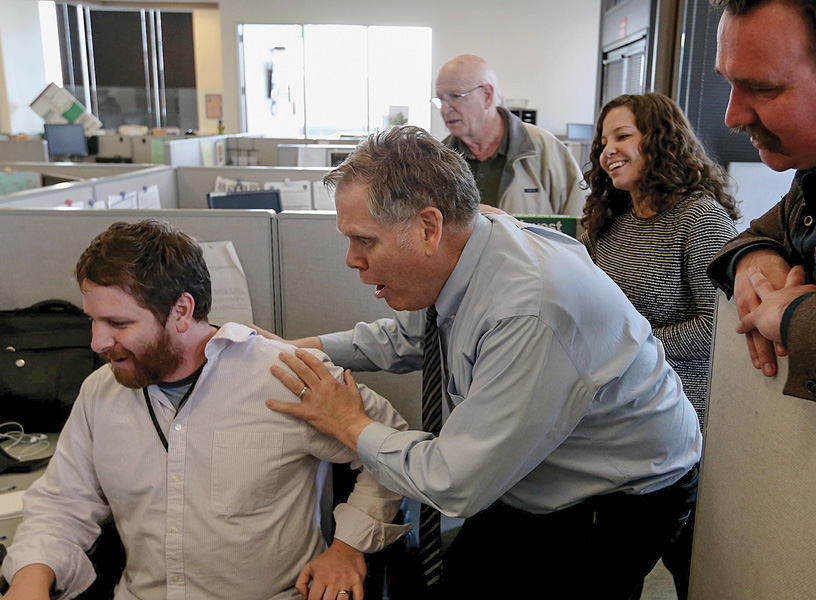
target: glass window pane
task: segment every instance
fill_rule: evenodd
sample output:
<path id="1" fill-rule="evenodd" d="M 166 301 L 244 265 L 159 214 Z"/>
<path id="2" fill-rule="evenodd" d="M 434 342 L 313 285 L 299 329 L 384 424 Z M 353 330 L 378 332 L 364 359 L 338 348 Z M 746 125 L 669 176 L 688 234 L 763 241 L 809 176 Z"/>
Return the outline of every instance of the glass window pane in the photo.
<path id="1" fill-rule="evenodd" d="M 318 25 L 304 25 L 307 137 L 314 138 L 337 137 L 342 134 L 361 135 L 368 132 L 367 93 L 367 41 L 366 28 L 362 26 Z"/>
<path id="2" fill-rule="evenodd" d="M 93 45 L 97 95 L 98 116 L 106 128 L 115 129 L 124 124 L 152 125 L 145 83 L 144 56 L 141 13 L 133 11 L 119 11 L 91 10 L 91 38 Z"/>
<path id="3" fill-rule="evenodd" d="M 304 138 L 303 65 L 303 28 L 299 25 L 268 25 L 246 24 L 243 28 L 244 60 L 244 72 L 247 126 L 249 132 L 284 138 Z"/>
<path id="4" fill-rule="evenodd" d="M 407 123 L 430 129 L 431 68 L 431 52 L 432 36 L 431 29 L 426 27 L 391 27 L 371 26 L 369 31 L 369 118 L 371 129 L 385 128 L 391 125 Z"/>

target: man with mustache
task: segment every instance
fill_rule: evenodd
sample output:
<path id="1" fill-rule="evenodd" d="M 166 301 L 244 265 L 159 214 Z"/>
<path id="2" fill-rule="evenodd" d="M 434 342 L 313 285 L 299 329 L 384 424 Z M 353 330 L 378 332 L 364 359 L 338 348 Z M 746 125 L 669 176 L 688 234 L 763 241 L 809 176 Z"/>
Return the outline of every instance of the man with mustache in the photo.
<path id="1" fill-rule="evenodd" d="M 443 141 L 447 146 L 464 155 L 477 183 L 482 203 L 512 214 L 559 214 L 581 216 L 586 198 L 581 188 L 582 174 L 576 161 L 566 147 L 550 132 L 522 121 L 503 107 L 495 73 L 481 57 L 465 54 L 456 57 L 442 66 L 436 80 L 436 97 L 432 100 L 451 134 Z"/>
<path id="2" fill-rule="evenodd" d="M 711 0 L 711 4 L 725 9 L 719 24 L 716 69 L 732 86 L 725 122 L 731 128 L 749 134 L 763 162 L 774 170 L 798 169 L 791 190 L 773 209 L 751 223 L 751 227 L 726 245 L 711 263 L 708 272 L 713 281 L 729 295 L 733 293 L 741 321 L 737 331 L 746 334 L 749 352 L 754 366 L 770 377 L 776 374 L 776 356 L 789 355 L 789 372 L 783 393 L 809 399 L 816 399 L 816 364 L 813 360 L 816 336 L 816 274 L 814 255 L 816 245 L 816 55 L 816 3 L 812 0 Z"/>
<path id="3" fill-rule="evenodd" d="M 85 553 L 99 534 L 101 522 L 112 515 L 126 550 L 127 562 L 115 596 L 117 600 L 201 599 L 288 600 L 302 596 L 314 600 L 362 600 L 365 565 L 361 552 L 377 550 L 400 535 L 405 527 L 390 525 L 402 498 L 380 486 L 369 473 L 361 474 L 347 504 L 337 506 L 335 540 L 326 552 L 315 510 L 318 499 L 316 477 L 319 461 L 350 462 L 358 457 L 341 444 L 298 420 L 269 413 L 263 402 L 271 394 L 296 404 L 299 394 L 289 392 L 268 373 L 269 362 L 283 366 L 276 356 L 288 346 L 262 338 L 247 327 L 230 322 L 217 329 L 206 320 L 211 306 L 210 276 L 200 247 L 188 236 L 164 223 L 152 220 L 130 224 L 118 222 L 95 238 L 78 261 L 75 273 L 93 329 L 92 348 L 110 363 L 87 377 L 45 475 L 32 485 L 24 497 L 24 517 L 2 567 L 11 584 L 7 599 L 73 598 L 91 584 L 96 576 Z M 387 401 L 366 389 L 361 389 L 371 415 L 402 430 L 406 426 Z M 321 353 L 316 354 L 338 377 L 341 372 Z"/>

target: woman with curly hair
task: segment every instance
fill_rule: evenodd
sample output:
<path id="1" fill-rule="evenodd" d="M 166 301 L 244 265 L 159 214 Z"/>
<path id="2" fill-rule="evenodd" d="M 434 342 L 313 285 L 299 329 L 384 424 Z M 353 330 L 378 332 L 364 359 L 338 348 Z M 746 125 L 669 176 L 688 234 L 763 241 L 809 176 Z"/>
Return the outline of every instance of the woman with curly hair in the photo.
<path id="1" fill-rule="evenodd" d="M 582 220 L 584 231 L 582 238 L 594 262 L 616 282 L 640 313 L 651 323 L 654 335 L 663 342 L 668 363 L 676 370 L 703 426 L 713 326 L 715 289 L 706 276 L 706 267 L 722 245 L 736 235 L 734 221 L 739 217 L 735 202 L 727 190 L 727 176 L 723 169 L 708 157 L 679 106 L 662 94 L 649 93 L 641 95 L 622 95 L 608 102 L 599 115 L 590 156 L 591 167 L 583 176 L 591 189 Z M 691 523 L 684 540 L 679 540 L 664 555 L 664 562 L 673 574 L 679 599 L 686 598 L 691 544 Z"/>

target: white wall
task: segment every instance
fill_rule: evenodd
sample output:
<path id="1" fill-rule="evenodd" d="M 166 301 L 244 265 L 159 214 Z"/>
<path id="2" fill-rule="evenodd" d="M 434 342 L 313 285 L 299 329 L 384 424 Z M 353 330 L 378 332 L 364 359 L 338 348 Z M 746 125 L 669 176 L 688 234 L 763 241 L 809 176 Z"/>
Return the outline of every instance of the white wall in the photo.
<path id="1" fill-rule="evenodd" d="M 30 109 L 29 105 L 46 86 L 44 59 L 39 21 L 38 3 L 34 0 L 0 0 L 0 131 L 14 133 L 38 133 L 43 131 L 43 120 Z"/>
<path id="2" fill-rule="evenodd" d="M 223 94 L 220 23 L 218 9 L 197 9 L 193 11 L 193 32 L 197 99 L 199 130 L 201 134 L 217 134 L 218 119 L 208 119 L 206 111 L 206 94 Z"/>
<path id="3" fill-rule="evenodd" d="M 416 0 L 409 2 L 394 0 L 354 0 L 343 2 L 304 0 L 221 0 L 220 5 L 224 101 L 224 123 L 227 132 L 238 132 L 240 127 L 239 84 L 236 30 L 240 23 L 340 24 L 427 26 L 433 29 L 433 69 L 434 75 L 444 62 L 461 53 L 476 54 L 486 59 L 497 73 L 504 98 L 528 98 L 528 108 L 538 108 L 538 124 L 556 134 L 566 133 L 566 122 L 592 123 L 594 119 L 600 15 L 600 0 L 505 0 L 472 0 L 468 2 L 437 0 Z M 440 138 L 447 134 L 439 115 L 432 123 L 432 133 Z"/>

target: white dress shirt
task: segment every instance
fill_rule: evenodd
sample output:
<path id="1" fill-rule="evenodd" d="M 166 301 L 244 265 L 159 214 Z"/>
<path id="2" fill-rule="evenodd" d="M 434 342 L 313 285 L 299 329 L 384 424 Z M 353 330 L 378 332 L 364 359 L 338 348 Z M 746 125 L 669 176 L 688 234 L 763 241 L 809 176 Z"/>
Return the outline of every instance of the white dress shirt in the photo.
<path id="1" fill-rule="evenodd" d="M 178 413 L 157 386 L 147 388 L 159 423 L 170 447 L 166 451 L 150 418 L 142 391 L 119 386 L 107 366 L 87 377 L 45 475 L 24 496 L 24 516 L 2 568 L 9 581 L 19 568 L 36 562 L 48 565 L 56 573 L 56 588 L 64 598 L 85 589 L 95 577 L 85 553 L 99 533 L 99 523 L 112 513 L 127 553 L 127 566 L 117 589 L 116 600 L 239 598 L 245 600 L 300 598 L 293 586 L 302 566 L 325 549 L 319 526 L 317 472 L 320 459 L 345 463 L 358 458 L 351 450 L 300 420 L 266 409 L 265 399 L 299 400 L 268 372 L 270 365 L 281 364 L 277 353 L 291 347 L 263 338 L 244 326 L 228 323 L 206 345 L 207 363 L 189 398 Z M 382 487 L 364 470 L 348 503 L 336 508 L 336 537 L 362 551 L 376 551 L 399 536 L 406 528 L 390 525 L 402 498 Z M 366 410 L 371 417 L 403 430 L 407 426 L 387 401 L 361 385 Z M 330 366 L 334 375 L 341 378 L 343 370 Z"/>

